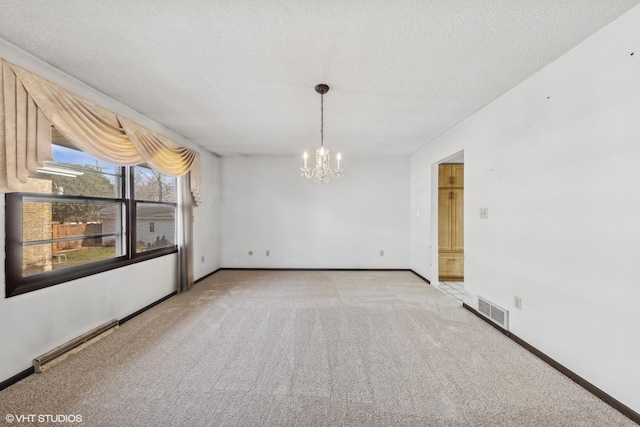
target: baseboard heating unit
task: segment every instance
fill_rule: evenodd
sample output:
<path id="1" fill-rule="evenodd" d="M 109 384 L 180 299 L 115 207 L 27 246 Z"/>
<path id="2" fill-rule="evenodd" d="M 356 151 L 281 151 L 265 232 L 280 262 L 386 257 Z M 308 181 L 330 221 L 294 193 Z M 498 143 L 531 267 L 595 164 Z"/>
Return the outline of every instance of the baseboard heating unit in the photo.
<path id="1" fill-rule="evenodd" d="M 479 296 L 478 297 L 478 312 L 493 322 L 500 326 L 504 329 L 508 331 L 508 324 L 509 312 L 493 303 Z"/>
<path id="2" fill-rule="evenodd" d="M 114 319 L 87 332 L 38 357 L 33 360 L 34 371 L 38 373 L 42 372 L 92 344 L 116 330 L 119 326 L 119 322 Z"/>

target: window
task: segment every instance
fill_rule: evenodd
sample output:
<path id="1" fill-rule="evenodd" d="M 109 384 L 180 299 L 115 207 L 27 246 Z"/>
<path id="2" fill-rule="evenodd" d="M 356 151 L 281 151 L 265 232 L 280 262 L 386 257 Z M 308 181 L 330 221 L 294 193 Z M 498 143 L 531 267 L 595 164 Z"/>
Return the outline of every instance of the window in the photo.
<path id="1" fill-rule="evenodd" d="M 162 174 L 143 166 L 121 167 L 98 160 L 76 149 L 59 135 L 53 145 L 54 161 L 39 169 L 37 174 L 28 178 L 19 192 L 6 194 L 6 297 L 12 296 L 163 255 L 176 252 L 176 179 Z"/>
<path id="2" fill-rule="evenodd" d="M 136 228 L 137 234 L 135 239 L 137 243 L 135 249 L 136 254 L 156 249 L 175 246 L 176 180 L 144 166 L 136 166 L 132 168 L 133 174 L 132 178 L 136 221 Z M 149 233 L 143 233 L 146 229 L 145 224 L 149 224 Z"/>

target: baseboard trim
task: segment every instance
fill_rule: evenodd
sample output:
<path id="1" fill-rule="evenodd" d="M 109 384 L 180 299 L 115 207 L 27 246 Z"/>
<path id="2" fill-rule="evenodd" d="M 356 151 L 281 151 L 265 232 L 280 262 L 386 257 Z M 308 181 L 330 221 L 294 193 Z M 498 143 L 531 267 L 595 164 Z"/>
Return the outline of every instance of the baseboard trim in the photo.
<path id="1" fill-rule="evenodd" d="M 548 364 L 555 369 L 569 378 L 577 384 L 609 405 L 634 422 L 640 425 L 640 414 L 627 406 L 585 379 L 517 336 L 492 322 L 472 307 L 463 302 L 463 307 L 471 312 L 498 330 L 524 348 Z"/>
<path id="2" fill-rule="evenodd" d="M 178 291 L 174 291 L 168 295 L 158 300 L 127 316 L 119 320 L 119 325 L 121 325 L 146 311 L 155 306 L 176 295 Z"/>
<path id="3" fill-rule="evenodd" d="M 0 391 L 1 391 L 8 387 L 29 376 L 35 372 L 34 367 L 30 367 L 30 368 L 23 371 L 15 375 L 8 379 L 1 382 L 0 383 Z"/>
<path id="4" fill-rule="evenodd" d="M 426 278 L 414 271 L 415 270 L 410 269 L 409 271 L 410 271 L 415 275 L 424 281 L 428 284 L 431 284 L 431 282 L 430 280 Z"/>
<path id="5" fill-rule="evenodd" d="M 222 270 L 230 270 L 253 271 L 403 271 L 412 273 L 428 284 L 431 284 L 431 281 L 416 272 L 412 269 L 395 269 L 361 268 L 237 268 L 223 267 L 225 268 L 220 268 L 215 272 Z"/>
<path id="6" fill-rule="evenodd" d="M 266 268 L 245 268 L 225 267 L 217 270 L 222 270 L 229 271 L 233 270 L 246 271 L 413 271 L 408 269 L 388 269 L 366 268 Z"/>
<path id="7" fill-rule="evenodd" d="M 510 335 L 509 331 L 503 328 L 490 320 L 486 317 L 481 314 L 476 310 L 472 307 L 463 302 L 462 306 L 477 316 L 488 324 L 507 336 L 511 336 Z"/>
<path id="8" fill-rule="evenodd" d="M 214 271 L 194 281 L 194 284 L 196 284 L 204 280 L 213 275 L 219 271 L 223 269 L 219 268 Z"/>
<path id="9" fill-rule="evenodd" d="M 428 284 L 431 284 L 431 281 L 416 272 L 412 269 L 387 269 L 365 268 L 241 268 L 223 267 L 225 268 L 220 268 L 206 276 L 198 280 L 197 282 L 221 270 L 230 271 L 234 270 L 249 271 L 404 271 L 412 273 Z"/>

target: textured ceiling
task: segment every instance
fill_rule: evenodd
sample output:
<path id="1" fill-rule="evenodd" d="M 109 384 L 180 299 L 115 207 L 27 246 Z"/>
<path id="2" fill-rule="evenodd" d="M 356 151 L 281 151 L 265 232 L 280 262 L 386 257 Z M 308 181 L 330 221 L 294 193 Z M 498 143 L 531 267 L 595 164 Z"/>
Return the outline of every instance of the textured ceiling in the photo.
<path id="1" fill-rule="evenodd" d="M 319 96 L 313 89 L 318 82 L 332 87 L 325 97 L 325 145 L 344 154 L 405 155 L 413 153 L 537 71 L 640 2 L 636 0 L 380 0 L 280 1 L 112 0 L 105 2 L 78 0 L 2 0 L 0 15 L 0 37 L 197 143 L 221 155 L 296 154 L 319 145 Z"/>

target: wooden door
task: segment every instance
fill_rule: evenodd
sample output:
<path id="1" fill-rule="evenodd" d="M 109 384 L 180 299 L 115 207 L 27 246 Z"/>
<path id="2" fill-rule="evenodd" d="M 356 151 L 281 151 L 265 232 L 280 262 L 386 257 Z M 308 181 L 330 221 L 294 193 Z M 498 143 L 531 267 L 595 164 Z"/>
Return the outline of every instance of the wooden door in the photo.
<path id="1" fill-rule="evenodd" d="M 439 250 L 442 251 L 450 250 L 452 245 L 451 236 L 452 236 L 451 229 L 451 196 L 452 192 L 448 189 L 439 189 L 438 206 L 438 224 Z"/>
<path id="2" fill-rule="evenodd" d="M 462 189 L 452 189 L 450 191 L 452 195 L 450 208 L 451 224 L 450 228 L 451 236 L 450 249 L 456 251 L 464 251 L 464 190 Z"/>
<path id="3" fill-rule="evenodd" d="M 440 164 L 439 167 L 439 179 L 438 177 L 439 188 L 464 188 L 464 164 Z"/>
<path id="4" fill-rule="evenodd" d="M 439 169 L 438 217 L 439 249 L 439 264 L 440 280 L 463 280 L 464 274 L 464 164 L 440 164 Z"/>
<path id="5" fill-rule="evenodd" d="M 452 175 L 451 169 L 451 165 L 449 164 L 440 164 L 439 167 L 439 173 L 438 184 L 439 188 L 446 188 L 450 187 L 450 179 Z"/>
<path id="6" fill-rule="evenodd" d="M 464 276 L 464 256 L 459 253 L 444 253 L 439 256 L 439 270 L 440 280 L 463 280 Z"/>
<path id="7" fill-rule="evenodd" d="M 452 188 L 464 188 L 464 164 L 451 164 L 450 176 L 451 176 L 450 182 Z"/>

